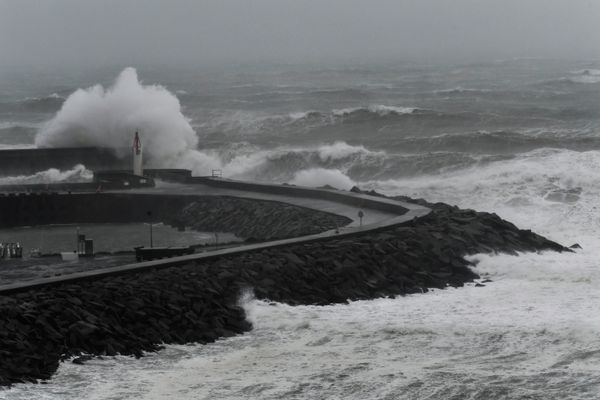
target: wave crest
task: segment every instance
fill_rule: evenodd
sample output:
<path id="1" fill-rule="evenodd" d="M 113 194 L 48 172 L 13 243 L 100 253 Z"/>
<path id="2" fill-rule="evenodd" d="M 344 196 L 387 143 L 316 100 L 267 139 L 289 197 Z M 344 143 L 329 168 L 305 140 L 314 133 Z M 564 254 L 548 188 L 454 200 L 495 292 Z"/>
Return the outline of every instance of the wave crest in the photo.
<path id="1" fill-rule="evenodd" d="M 306 170 L 298 171 L 294 176 L 290 183 L 297 185 L 304 186 L 315 187 L 330 186 L 338 189 L 349 190 L 354 186 L 354 182 L 346 175 L 341 170 L 336 169 L 312 168 Z"/>
<path id="2" fill-rule="evenodd" d="M 444 114 L 433 111 L 412 107 L 404 107 L 376 104 L 367 106 L 336 109 L 326 111 L 310 110 L 291 112 L 286 114 L 266 115 L 249 111 L 232 110 L 224 112 L 220 115 L 212 115 L 195 125 L 199 131 L 209 134 L 214 133 L 234 133 L 246 135 L 265 134 L 271 133 L 279 135 L 288 130 L 295 132 L 306 131 L 316 128 L 346 124 L 358 124 L 366 122 L 372 122 L 390 123 L 396 120 L 401 121 L 407 118 L 435 118 Z"/>
<path id="3" fill-rule="evenodd" d="M 93 172 L 86 169 L 84 165 L 78 164 L 70 170 L 63 171 L 53 168 L 43 171 L 38 172 L 32 175 L 26 175 L 0 178 L 0 185 L 40 184 L 63 183 L 84 182 L 93 180 Z"/>
<path id="4" fill-rule="evenodd" d="M 340 109 L 336 109 L 331 112 L 334 116 L 354 116 L 362 114 L 374 114 L 382 117 L 392 115 L 401 115 L 412 114 L 419 109 L 412 107 L 406 107 L 390 106 L 378 104 L 373 105 L 369 105 L 365 107 L 360 107 Z"/>

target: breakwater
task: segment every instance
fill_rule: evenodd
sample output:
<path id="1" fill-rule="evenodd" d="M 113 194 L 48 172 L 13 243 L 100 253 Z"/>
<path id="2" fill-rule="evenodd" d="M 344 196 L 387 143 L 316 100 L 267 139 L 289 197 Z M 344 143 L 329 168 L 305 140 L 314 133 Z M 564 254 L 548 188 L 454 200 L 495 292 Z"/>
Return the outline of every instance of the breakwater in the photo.
<path id="1" fill-rule="evenodd" d="M 50 378 L 61 360 L 74 356 L 128 354 L 139 356 L 145 351 L 156 351 L 162 343 L 206 343 L 251 329 L 236 301 L 243 291 L 250 290 L 259 298 L 295 304 L 324 304 L 424 292 L 432 288 L 442 289 L 449 285 L 458 286 L 477 278 L 463 256 L 472 253 L 496 251 L 508 252 L 550 250 L 563 251 L 567 249 L 530 231 L 521 230 L 493 214 L 464 210 L 442 204 L 434 204 L 428 215 L 385 230 L 323 241 L 316 241 L 229 255 L 158 270 L 102 278 L 97 280 L 66 283 L 0 296 L 0 348 L 0 384 Z"/>

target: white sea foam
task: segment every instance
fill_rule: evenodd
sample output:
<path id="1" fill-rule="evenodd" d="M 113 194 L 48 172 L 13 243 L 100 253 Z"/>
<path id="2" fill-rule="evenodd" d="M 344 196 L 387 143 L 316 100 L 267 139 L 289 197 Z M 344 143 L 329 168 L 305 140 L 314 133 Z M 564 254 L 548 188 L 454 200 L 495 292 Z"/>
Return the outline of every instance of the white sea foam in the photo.
<path id="1" fill-rule="evenodd" d="M 450 289 L 392 300 L 385 299 L 324 307 L 273 305 L 253 300 L 244 306 L 256 329 L 242 337 L 220 342 L 209 348 L 199 348 L 192 357 L 173 364 L 166 375 L 153 375 L 157 379 L 143 398 L 236 398 L 248 396 L 270 399 L 291 397 L 364 399 L 369 398 L 497 398 L 504 393 L 506 398 L 519 398 L 543 389 L 547 396 L 558 398 L 597 389 L 600 382 L 595 373 L 595 365 L 600 359 L 598 352 L 600 321 L 594 305 L 600 298 L 597 284 L 600 279 L 594 254 L 562 255 L 549 253 L 540 255 L 482 257 L 477 270 L 495 280 L 484 288 Z M 576 263 L 565 278 L 564 264 Z M 557 382 L 576 380 L 567 387 Z M 203 376 L 202 385 L 195 385 L 199 375 Z"/>
<path id="2" fill-rule="evenodd" d="M 26 149 L 35 148 L 35 145 L 33 144 L 24 143 L 20 144 L 18 143 L 16 144 L 0 144 L 0 149 L 4 150 L 15 149 Z"/>
<path id="3" fill-rule="evenodd" d="M 315 147 L 295 147 L 283 146 L 271 149 L 261 149 L 246 142 L 232 143 L 226 148 L 219 151 L 205 151 L 201 153 L 209 156 L 214 167 L 222 170 L 223 176 L 234 179 L 263 180 L 267 179 L 278 182 L 286 182 L 290 180 L 294 183 L 302 185 L 315 186 L 326 184 L 341 188 L 348 188 L 352 186 L 352 181 L 345 175 L 346 167 L 351 166 L 356 157 L 364 158 L 370 156 L 385 157 L 385 153 L 371 151 L 362 146 L 350 145 L 342 141 Z"/>
<path id="4" fill-rule="evenodd" d="M 261 112 L 244 110 L 233 110 L 221 111 L 217 114 L 196 123 L 195 127 L 201 132 L 234 132 L 239 134 L 252 135 L 264 134 L 266 132 L 278 132 L 291 126 L 300 127 L 307 129 L 314 129 L 321 126 L 333 125 L 339 123 L 341 118 L 364 112 L 383 117 L 391 115 L 398 115 L 411 114 L 419 109 L 411 107 L 401 107 L 382 105 L 370 105 L 363 107 L 353 107 L 329 110 L 318 110 L 314 109 L 277 114 L 273 114 Z"/>
<path id="5" fill-rule="evenodd" d="M 600 76 L 596 75 L 591 75 L 587 76 L 584 75 L 580 76 L 568 78 L 571 82 L 577 83 L 588 84 L 593 84 L 600 83 Z"/>
<path id="6" fill-rule="evenodd" d="M 487 93 L 492 91 L 488 89 L 468 88 L 467 88 L 460 86 L 458 86 L 454 88 L 435 90 L 434 93 L 441 94 L 463 93 Z"/>
<path id="7" fill-rule="evenodd" d="M 32 175 L 26 175 L 6 177 L 0 177 L 0 185 L 34 184 L 44 184 L 66 182 L 77 182 L 90 181 L 93 177 L 93 172 L 86 169 L 84 165 L 78 164 L 71 169 L 62 171 L 54 168 L 38 172 Z"/>
<path id="8" fill-rule="evenodd" d="M 584 84 L 593 84 L 600 83 L 600 69 L 583 69 L 571 71 L 569 76 L 561 78 L 560 81 L 575 83 Z"/>
<path id="9" fill-rule="evenodd" d="M 297 185 L 303 186 L 316 187 L 328 185 L 338 189 L 343 189 L 347 190 L 353 187 L 354 183 L 348 176 L 338 169 L 310 168 L 312 169 L 302 170 L 296 173 L 294 177 L 290 183 Z"/>
<path id="10" fill-rule="evenodd" d="M 221 111 L 216 115 L 212 115 L 208 118 L 198 123 L 195 127 L 201 132 L 235 132 L 246 135 L 255 135 L 265 131 L 273 121 L 282 122 L 286 120 L 294 121 L 293 117 L 287 115 L 273 115 L 258 113 L 242 110 L 231 110 L 225 112 Z"/>
<path id="11" fill-rule="evenodd" d="M 27 97 L 22 101 L 27 102 L 34 102 L 43 101 L 49 99 L 63 99 L 65 98 L 56 93 L 52 93 L 44 97 Z"/>
<path id="12" fill-rule="evenodd" d="M 583 75 L 596 76 L 600 76 L 600 69 L 584 69 L 580 70 L 573 71 L 570 73 L 577 75 Z"/>
<path id="13" fill-rule="evenodd" d="M 341 141 L 337 141 L 330 145 L 324 145 L 318 148 L 318 152 L 320 159 L 324 162 L 330 160 L 337 160 L 342 159 L 354 154 L 365 154 L 371 152 L 361 145 L 357 146 L 350 145 L 345 142 Z"/>
<path id="14" fill-rule="evenodd" d="M 255 300 L 245 294 L 242 303 L 254 328 L 251 332 L 204 346 L 168 346 L 166 350 L 142 360 L 120 357 L 92 361 L 82 367 L 66 362 L 47 386 L 19 385 L 6 392 L 13 399 L 27 399 L 40 395 L 47 399 L 107 399 L 116 398 L 158 399 L 321 398 L 369 399 L 374 398 L 414 399 L 419 398 L 525 398 L 543 392 L 547 398 L 587 398 L 600 389 L 600 380 L 597 375 L 600 321 L 596 308 L 600 295 L 600 272 L 597 266 L 597 250 L 591 249 L 575 254 L 526 254 L 519 256 L 475 256 L 479 262 L 476 271 L 494 281 L 483 288 L 469 286 L 392 299 L 353 302 L 348 305 L 318 306 L 290 306 Z"/>
<path id="15" fill-rule="evenodd" d="M 306 118 L 312 114 L 317 113 L 317 112 L 313 110 L 308 110 L 310 111 L 305 111 L 293 112 L 289 114 L 288 114 L 290 119 L 293 121 L 296 121 L 301 120 Z"/>
<path id="16" fill-rule="evenodd" d="M 362 111 L 366 111 L 384 116 L 391 114 L 410 114 L 416 111 L 417 109 L 413 107 L 405 107 L 391 106 L 378 104 L 375 104 L 364 107 L 355 107 L 339 109 L 332 110 L 332 114 L 336 116 L 344 116 L 349 115 L 356 112 Z"/>
<path id="17" fill-rule="evenodd" d="M 600 165 L 600 151 L 581 152 L 552 149 L 540 149 L 528 153 L 520 154 L 515 158 L 448 172 L 443 174 L 377 182 L 372 182 L 366 186 L 394 193 L 425 198 L 430 201 L 442 201 L 484 211 L 494 212 L 524 228 L 529 228 L 558 240 L 570 243 L 584 240 L 589 236 L 593 242 L 593 237 L 600 233 L 600 215 L 597 211 L 597 200 L 600 196 L 600 184 L 596 178 Z"/>
<path id="18" fill-rule="evenodd" d="M 0 121 L 0 130 L 9 129 L 20 127 L 35 129 L 41 128 L 42 124 L 33 122 L 23 121 Z"/>

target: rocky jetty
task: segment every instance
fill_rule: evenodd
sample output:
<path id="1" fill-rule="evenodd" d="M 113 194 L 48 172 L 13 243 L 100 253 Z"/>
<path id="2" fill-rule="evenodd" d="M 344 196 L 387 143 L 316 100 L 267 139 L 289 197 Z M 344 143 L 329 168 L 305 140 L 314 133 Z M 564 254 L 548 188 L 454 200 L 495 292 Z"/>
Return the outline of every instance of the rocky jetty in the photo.
<path id="1" fill-rule="evenodd" d="M 221 197 L 202 197 L 191 203 L 167 219 L 167 223 L 176 226 L 186 226 L 198 231 L 209 232 L 230 232 L 239 237 L 256 241 L 266 241 L 314 234 L 344 226 L 350 223 L 350 219 L 346 217 L 278 202 L 219 196 Z"/>
<path id="2" fill-rule="evenodd" d="M 206 343 L 242 332 L 252 328 L 245 318 L 244 310 L 237 305 L 238 290 L 232 278 L 211 266 L 194 268 L 174 269 L 125 276 L 78 284 L 71 284 L 0 297 L 0 385 L 50 378 L 61 360 L 72 356 L 124 354 L 140 357 L 144 351 L 155 351 L 164 343 Z"/>
<path id="3" fill-rule="evenodd" d="M 164 343 L 206 343 L 252 329 L 237 301 L 241 292 L 251 289 L 257 298 L 296 304 L 325 304 L 425 292 L 432 288 L 462 285 L 478 277 L 463 256 L 477 252 L 553 251 L 571 251 L 532 232 L 522 230 L 492 214 L 460 209 L 443 204 L 425 204 L 434 210 L 429 215 L 386 231 L 347 238 L 340 238 L 254 251 L 166 269 L 44 288 L 0 297 L 0 384 L 48 379 L 64 359 L 77 355 L 77 362 L 84 362 L 87 355 L 106 355 L 125 354 L 139 356 L 145 351 L 155 351 Z"/>

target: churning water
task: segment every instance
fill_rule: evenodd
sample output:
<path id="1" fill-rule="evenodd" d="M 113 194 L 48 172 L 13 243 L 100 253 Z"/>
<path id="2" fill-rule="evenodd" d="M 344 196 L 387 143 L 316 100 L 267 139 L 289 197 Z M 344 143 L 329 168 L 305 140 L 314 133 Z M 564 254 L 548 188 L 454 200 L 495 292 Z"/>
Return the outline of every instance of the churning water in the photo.
<path id="1" fill-rule="evenodd" d="M 153 90 L 161 96 L 173 96 L 180 104 L 169 103 L 168 114 L 187 122 L 199 139 L 184 164 L 200 173 L 204 168 L 221 167 L 227 177 L 346 186 L 354 183 L 390 194 L 403 194 L 497 213 L 522 228 L 532 229 L 567 246 L 577 242 L 584 248 L 572 254 L 475 255 L 476 271 L 493 282 L 393 299 L 378 299 L 324 307 L 288 305 L 258 301 L 242 293 L 240 299 L 255 327 L 251 332 L 208 345 L 174 346 L 140 360 L 120 357 L 92 361 L 83 366 L 65 362 L 51 381 L 44 385 L 27 384 L 0 391 L 0 399 L 163 399 L 316 398 L 349 399 L 596 399 L 600 397 L 600 313 L 600 205 L 600 84 L 597 63 L 569 63 L 514 60 L 485 64 L 444 67 L 393 65 L 357 69 L 294 67 L 219 72 L 189 72 L 172 75 L 167 71 L 138 71 L 142 80 L 168 85 L 160 89 L 134 79 L 131 70 L 124 77 L 130 90 Z M 31 92 L 17 98 L 0 97 L 0 143 L 13 146 L 51 143 L 40 138 L 60 136 L 61 105 L 78 100 L 71 95 L 77 87 L 39 85 L 49 92 Z M 101 110 L 118 85 L 105 78 L 102 89 L 83 89 L 77 97 L 95 96 Z M 169 155 L 155 152 L 153 162 L 174 165 Z M 55 118 L 51 130 L 43 121 Z"/>

